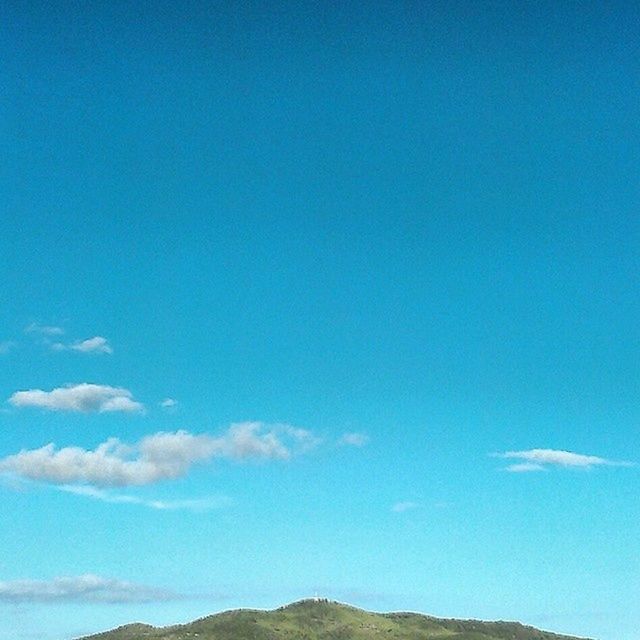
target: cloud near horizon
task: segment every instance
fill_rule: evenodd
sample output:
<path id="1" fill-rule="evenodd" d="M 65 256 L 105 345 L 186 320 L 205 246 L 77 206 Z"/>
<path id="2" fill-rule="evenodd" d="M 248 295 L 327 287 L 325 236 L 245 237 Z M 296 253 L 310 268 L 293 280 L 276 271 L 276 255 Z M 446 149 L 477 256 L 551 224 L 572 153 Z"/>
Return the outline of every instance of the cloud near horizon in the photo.
<path id="1" fill-rule="evenodd" d="M 38 407 L 52 411 L 93 412 L 103 413 L 108 412 L 125 412 L 130 413 L 141 412 L 145 409 L 142 404 L 134 400 L 132 392 L 124 388 L 85 383 L 74 385 L 69 385 L 48 391 L 34 389 L 15 392 L 7 401 L 17 408 L 30 407 Z"/>
<path id="2" fill-rule="evenodd" d="M 91 574 L 76 576 L 54 578 L 50 580 L 37 580 L 29 579 L 6 581 L 0 581 L 0 602 L 21 603 L 37 602 L 42 603 L 69 602 L 85 602 L 115 604 L 128 603 L 143 603 L 160 602 L 180 599 L 182 596 L 172 591 L 109 578 L 102 577 Z"/>
<path id="3" fill-rule="evenodd" d="M 22 478 L 62 485 L 76 484 L 103 487 L 141 486 L 186 475 L 193 465 L 221 458 L 241 461 L 253 459 L 260 460 L 286 460 L 313 447 L 319 441 L 309 431 L 284 425 L 267 426 L 258 422 L 246 422 L 231 425 L 225 433 L 219 436 L 204 434 L 195 435 L 183 430 L 175 432 L 159 432 L 145 437 L 133 445 L 123 443 L 117 438 L 110 438 L 92 450 L 75 447 L 56 448 L 53 442 L 38 449 L 24 450 L 0 460 L 0 472 L 9 473 Z"/>
<path id="4" fill-rule="evenodd" d="M 506 471 L 518 473 L 544 471 L 551 467 L 578 468 L 589 469 L 595 466 L 634 466 L 631 462 L 609 460 L 597 456 L 580 454 L 563 450 L 543 449 L 532 449 L 520 451 L 509 451 L 493 455 L 501 458 L 518 460 L 520 461 L 505 467 Z"/>

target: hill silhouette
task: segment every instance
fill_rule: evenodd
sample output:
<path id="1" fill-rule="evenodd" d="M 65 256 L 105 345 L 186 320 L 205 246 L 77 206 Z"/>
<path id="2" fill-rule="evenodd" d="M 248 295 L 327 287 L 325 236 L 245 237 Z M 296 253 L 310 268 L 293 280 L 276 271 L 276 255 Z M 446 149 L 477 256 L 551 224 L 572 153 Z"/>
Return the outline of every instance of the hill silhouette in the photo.
<path id="1" fill-rule="evenodd" d="M 324 599 L 310 599 L 296 602 L 271 611 L 241 609 L 212 615 L 184 624 L 161 628 L 138 623 L 123 626 L 113 630 L 85 637 L 80 640 L 579 640 L 574 637 L 543 631 L 515 622 L 443 619 L 415 613 L 374 613 Z"/>

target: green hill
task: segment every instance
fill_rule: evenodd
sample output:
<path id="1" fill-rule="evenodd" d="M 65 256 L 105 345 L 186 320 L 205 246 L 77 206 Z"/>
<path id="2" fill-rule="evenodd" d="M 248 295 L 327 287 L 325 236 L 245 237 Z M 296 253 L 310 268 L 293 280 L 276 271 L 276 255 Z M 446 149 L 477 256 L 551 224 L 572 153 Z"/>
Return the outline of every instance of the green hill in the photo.
<path id="1" fill-rule="evenodd" d="M 272 611 L 240 610 L 226 612 L 206 617 L 187 624 L 161 628 L 140 624 L 132 624 L 87 637 L 81 640 L 445 640 L 578 640 L 571 637 L 538 630 L 515 622 L 488 622 L 473 620 L 440 619 L 415 613 L 372 613 L 349 606 L 325 600 L 303 600 Z"/>

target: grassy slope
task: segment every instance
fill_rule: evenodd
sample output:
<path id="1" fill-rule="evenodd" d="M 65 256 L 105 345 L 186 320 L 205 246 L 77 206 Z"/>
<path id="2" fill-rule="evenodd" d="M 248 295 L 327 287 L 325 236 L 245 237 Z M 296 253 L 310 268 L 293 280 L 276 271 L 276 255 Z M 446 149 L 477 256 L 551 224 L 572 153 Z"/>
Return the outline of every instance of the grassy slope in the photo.
<path id="1" fill-rule="evenodd" d="M 221 613 L 183 625 L 161 628 L 138 624 L 130 625 L 85 638 L 93 640 L 577 640 L 572 638 L 538 630 L 517 623 L 505 622 L 489 622 L 440 619 L 413 613 L 394 613 L 384 614 L 372 613 L 337 603 L 325 601 L 303 600 L 273 611 L 240 610 Z"/>

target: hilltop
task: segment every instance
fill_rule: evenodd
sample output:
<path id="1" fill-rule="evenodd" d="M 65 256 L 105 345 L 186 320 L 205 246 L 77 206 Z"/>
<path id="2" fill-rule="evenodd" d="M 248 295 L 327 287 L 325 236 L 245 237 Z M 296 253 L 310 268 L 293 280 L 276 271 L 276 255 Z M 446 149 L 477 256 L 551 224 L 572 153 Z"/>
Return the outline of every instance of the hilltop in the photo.
<path id="1" fill-rule="evenodd" d="M 272 611 L 250 610 L 234 610 L 213 615 L 185 624 L 159 628 L 137 623 L 123 626 L 113 630 L 86 637 L 80 640 L 381 640 L 477 640 L 580 640 L 573 637 L 543 631 L 515 622 L 489 622 L 474 620 L 441 619 L 416 613 L 372 613 L 350 606 L 322 599 L 311 599 L 296 602 Z"/>

